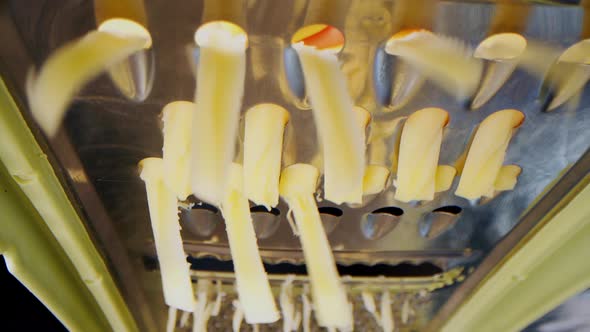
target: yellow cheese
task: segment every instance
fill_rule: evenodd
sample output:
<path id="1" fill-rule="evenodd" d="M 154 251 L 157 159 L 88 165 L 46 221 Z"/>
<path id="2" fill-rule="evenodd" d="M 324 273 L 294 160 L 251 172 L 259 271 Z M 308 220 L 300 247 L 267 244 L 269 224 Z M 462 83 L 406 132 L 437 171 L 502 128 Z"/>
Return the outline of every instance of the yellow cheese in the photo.
<path id="1" fill-rule="evenodd" d="M 377 194 L 381 192 L 385 189 L 390 172 L 388 168 L 384 166 L 378 165 L 368 165 L 365 170 L 365 174 L 363 180 L 363 195 L 370 195 Z"/>
<path id="2" fill-rule="evenodd" d="M 496 112 L 487 117 L 479 126 L 468 151 L 460 180 L 455 194 L 468 199 L 476 199 L 493 192 L 495 183 L 503 163 L 507 147 L 515 129 L 521 125 L 524 120 L 524 114 L 516 110 L 508 109 Z"/>
<path id="3" fill-rule="evenodd" d="M 435 187 L 435 192 L 440 192 L 448 190 L 451 186 L 455 176 L 457 172 L 453 166 L 445 165 L 439 165 L 436 170 Z"/>
<path id="4" fill-rule="evenodd" d="M 56 50 L 43 65 L 38 75 L 30 70 L 27 80 L 27 94 L 32 114 L 44 132 L 50 137 L 54 135 L 59 127 L 70 101 L 83 85 L 111 66 L 123 60 L 132 54 L 151 45 L 151 38 L 147 30 L 143 29 L 144 33 L 129 33 L 119 34 L 109 30 L 108 32 L 92 31 L 83 37 L 67 44 Z M 139 28 L 143 28 L 135 23 Z"/>
<path id="5" fill-rule="evenodd" d="M 268 210 L 278 204 L 279 196 L 279 182 L 284 133 L 285 127 L 289 119 L 289 113 L 283 108 L 274 104 L 259 104 L 248 110 L 245 117 L 244 160 L 244 190 L 246 197 L 256 204 L 265 206 Z"/>
<path id="6" fill-rule="evenodd" d="M 194 103 L 185 101 L 176 101 L 170 103 L 165 106 L 162 112 L 163 126 L 163 153 L 164 181 L 170 190 L 175 193 L 179 200 L 184 200 L 191 194 L 190 181 L 190 162 L 192 118 L 196 106 Z"/>
<path id="7" fill-rule="evenodd" d="M 353 105 L 346 86 L 346 79 L 340 68 L 336 55 L 331 50 L 319 50 L 299 43 L 293 45 L 298 54 L 301 61 L 305 79 L 306 89 L 310 98 L 319 139 L 322 146 L 324 172 L 324 197 L 337 204 L 345 203 L 355 203 L 360 204 L 362 200 L 362 190 L 365 161 L 364 129 L 359 126 L 356 120 L 358 115 L 353 112 Z"/>
<path id="8" fill-rule="evenodd" d="M 243 97 L 246 61 L 247 36 L 240 28 L 230 23 L 217 21 L 209 23 L 198 29 L 195 35 L 195 40 L 200 49 L 197 76 L 196 102 L 197 106 L 193 119 L 193 139 L 191 160 L 192 186 L 193 193 L 200 199 L 214 205 L 219 205 L 224 195 L 226 189 L 229 169 L 234 157 L 240 111 Z"/>
<path id="9" fill-rule="evenodd" d="M 495 181 L 494 186 L 495 191 L 505 191 L 514 189 L 516 185 L 518 177 L 522 170 L 519 166 L 515 165 L 505 165 L 507 166 L 502 166 Z"/>
<path id="10" fill-rule="evenodd" d="M 258 249 L 255 231 L 251 217 L 248 200 L 244 195 L 243 188 L 243 169 L 240 164 L 230 164 L 228 184 L 228 189 L 221 205 L 221 209 L 224 219 L 233 262 L 239 300 L 246 320 L 249 324 L 260 323 L 270 323 L 278 320 L 279 316 L 267 276 Z"/>
<path id="11" fill-rule="evenodd" d="M 294 215 L 299 233 L 311 286 L 312 295 L 315 311 L 316 319 L 321 326 L 341 329 L 352 328 L 352 307 L 347 298 L 346 291 L 340 280 L 332 252 L 321 222 L 317 206 L 314 198 L 319 172 L 315 167 L 305 164 L 295 164 L 283 170 L 280 181 L 280 194 L 287 202 Z"/>
<path id="12" fill-rule="evenodd" d="M 436 175 L 439 156 L 442 140 L 443 129 L 449 121 L 449 116 L 446 111 L 438 108 L 426 108 L 415 112 L 409 116 L 404 125 L 400 142 L 398 162 L 395 199 L 405 202 L 416 200 L 432 200 L 434 196 L 436 184 Z"/>
<path id="13" fill-rule="evenodd" d="M 403 31 L 396 34 L 387 41 L 385 49 L 388 54 L 398 56 L 411 65 L 419 69 L 424 75 L 450 94 L 454 95 L 458 99 L 464 99 L 470 97 L 479 85 L 483 67 L 481 60 L 472 57 L 469 49 L 465 44 L 457 40 L 437 35 L 425 30 Z"/>
<path id="14" fill-rule="evenodd" d="M 181 239 L 176 195 L 168 189 L 163 180 L 163 160 L 159 158 L 147 158 L 140 161 L 141 173 L 140 178 L 145 182 L 152 228 L 159 264 L 165 302 L 168 306 L 187 311 L 193 311 L 195 303 L 189 268 Z"/>

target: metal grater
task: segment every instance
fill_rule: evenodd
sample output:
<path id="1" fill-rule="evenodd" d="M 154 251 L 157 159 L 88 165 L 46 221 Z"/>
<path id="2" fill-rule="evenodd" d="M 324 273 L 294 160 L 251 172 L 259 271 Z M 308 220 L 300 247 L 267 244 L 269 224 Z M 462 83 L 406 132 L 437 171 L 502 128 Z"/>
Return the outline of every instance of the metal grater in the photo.
<path id="1" fill-rule="evenodd" d="M 84 217 L 142 331 L 162 330 L 167 318 L 162 298 L 144 187 L 138 176 L 137 162 L 147 156 L 161 156 L 162 143 L 159 114 L 165 104 L 174 100 L 192 100 L 195 88 L 193 60 L 198 53 L 191 41 L 194 30 L 205 22 L 224 18 L 242 26 L 249 35 L 247 74 L 242 112 L 259 103 L 270 102 L 284 106 L 291 114 L 290 130 L 295 134 L 297 162 L 311 162 L 318 149 L 316 132 L 295 53 L 290 46 L 290 38 L 297 29 L 310 23 L 327 23 L 343 31 L 347 42 L 339 56 L 354 103 L 372 112 L 374 122 L 383 123 L 431 105 L 449 110 L 451 120 L 443 138 L 440 164 L 453 164 L 463 151 L 476 125 L 493 111 L 513 107 L 526 113 L 526 121 L 510 144 L 505 163 L 519 164 L 523 170 L 515 189 L 488 199 L 469 201 L 454 195 L 457 179 L 450 190 L 436 195 L 433 201 L 410 204 L 394 200 L 392 186 L 358 208 L 319 201 L 320 212 L 337 262 L 342 267 L 364 266 L 344 278 L 355 303 L 355 331 L 380 330 L 372 316 L 364 309 L 358 292 L 381 282 L 384 286 L 372 290 L 377 300 L 385 288 L 391 292 L 396 331 L 422 331 L 458 286 L 521 220 L 528 218 L 523 227 L 530 230 L 541 217 L 535 218 L 535 211 L 555 205 L 560 191 L 548 188 L 568 188 L 589 172 L 590 122 L 590 95 L 586 88 L 580 96 L 579 108 L 567 106 L 545 113 L 543 82 L 517 69 L 496 95 L 478 110 L 471 111 L 428 81 L 406 105 L 395 111 L 392 105 L 393 74 L 403 66 L 401 61 L 385 54 L 382 44 L 401 27 L 420 25 L 474 47 L 497 25 L 495 3 L 474 1 L 422 1 L 402 16 L 403 1 L 363 0 L 286 0 L 231 0 L 224 7 L 214 0 L 174 1 L 152 0 L 145 3 L 155 47 L 141 58 L 131 59 L 133 96 L 117 89 L 106 75 L 91 83 L 76 97 L 56 138 L 46 141 L 52 161 Z M 9 18 L 2 17 L 8 46 L 0 51 L 2 77 L 10 78 L 14 92 L 26 112 L 24 82 L 28 67 L 41 64 L 55 48 L 95 27 L 93 4 L 91 0 L 8 1 Z M 212 317 L 208 326 L 213 331 L 231 330 L 232 301 L 235 297 L 231 272 L 220 269 L 230 256 L 221 213 L 194 201 L 195 205 L 180 210 L 184 246 L 193 263 L 195 283 L 205 280 L 223 280 L 227 294 L 218 317 Z M 271 274 L 275 291 L 289 274 L 304 263 L 301 248 L 287 221 L 287 206 L 281 201 L 274 214 L 252 209 L 262 257 L 267 266 L 281 265 L 287 273 Z M 524 36 L 565 49 L 583 37 L 584 13 L 582 7 L 529 3 L 528 19 L 514 22 Z M 379 264 L 392 268 L 406 264 L 409 275 L 368 276 L 356 275 L 356 271 L 369 271 Z M 411 298 L 414 314 L 407 323 L 400 322 L 404 300 Z M 427 276 L 416 275 L 423 263 L 433 267 Z M 260 331 L 273 331 L 281 328 L 281 321 L 273 325 L 260 327 Z M 307 283 L 305 275 L 298 275 L 297 288 Z M 394 139 L 387 141 L 387 156 L 392 151 Z M 549 198 L 536 203 L 548 192 Z M 244 332 L 253 329 L 243 324 Z"/>

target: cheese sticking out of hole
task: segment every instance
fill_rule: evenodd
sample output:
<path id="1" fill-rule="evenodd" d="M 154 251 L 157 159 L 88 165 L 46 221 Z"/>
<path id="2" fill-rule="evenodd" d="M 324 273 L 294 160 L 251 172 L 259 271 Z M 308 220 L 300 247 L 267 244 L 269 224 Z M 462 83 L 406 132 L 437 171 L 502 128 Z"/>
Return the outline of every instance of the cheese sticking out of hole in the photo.
<path id="1" fill-rule="evenodd" d="M 435 192 L 440 192 L 448 190 L 452 185 L 455 176 L 457 172 L 453 166 L 447 165 L 439 165 L 436 170 L 435 187 Z"/>
<path id="2" fill-rule="evenodd" d="M 314 196 L 319 175 L 319 171 L 313 166 L 306 164 L 295 164 L 284 169 L 281 175 L 280 184 L 280 195 L 288 204 L 293 211 L 299 233 L 311 286 L 312 297 L 314 305 L 316 319 L 321 326 L 326 327 L 348 328 L 352 327 L 352 307 L 348 301 L 346 291 L 339 277 L 329 243 L 322 224 Z"/>
<path id="3" fill-rule="evenodd" d="M 362 202 L 365 153 L 364 128 L 358 125 L 351 98 L 347 90 L 345 76 L 341 70 L 336 54 L 328 50 L 319 50 L 314 47 L 297 43 L 292 46 L 297 52 L 302 64 L 306 87 L 311 103 L 323 155 L 324 190 L 326 199 L 338 204 L 345 203 L 359 204 Z"/>
<path id="4" fill-rule="evenodd" d="M 405 202 L 416 200 L 433 200 L 435 191 L 437 167 L 442 140 L 443 129 L 449 121 L 449 115 L 445 110 L 438 108 L 426 108 L 415 112 L 409 116 L 404 125 L 400 142 L 397 174 L 395 199 Z"/>
<path id="5" fill-rule="evenodd" d="M 207 330 L 207 323 L 209 319 L 211 311 L 212 305 L 208 304 L 210 289 L 211 285 L 211 281 L 206 279 L 202 279 L 197 281 L 197 302 L 194 310 L 193 319 L 193 332 L 203 332 Z"/>
<path id="6" fill-rule="evenodd" d="M 368 127 L 371 120 L 371 116 L 369 112 L 365 109 L 361 107 L 357 106 L 354 106 L 353 109 L 355 120 L 357 124 L 361 129 L 364 138 L 366 131 L 367 127 Z"/>
<path id="7" fill-rule="evenodd" d="M 191 312 L 183 311 L 181 315 L 180 322 L 180 324 L 179 324 L 181 328 L 188 326 L 188 321 L 192 313 Z"/>
<path id="8" fill-rule="evenodd" d="M 520 55 L 522 55 L 525 50 L 527 45 L 527 41 L 522 35 L 515 33 L 499 33 L 488 37 L 478 45 L 474 52 L 474 57 L 494 61 L 502 61 L 517 60 Z"/>
<path id="9" fill-rule="evenodd" d="M 522 170 L 518 165 L 505 165 L 507 166 L 502 166 L 495 181 L 494 186 L 495 191 L 503 191 L 512 190 L 516 187 L 518 177 Z"/>
<path id="10" fill-rule="evenodd" d="M 168 310 L 168 315 L 167 319 L 166 332 L 173 332 L 175 328 L 176 324 L 177 314 L 177 309 L 173 307 L 169 307 Z"/>
<path id="11" fill-rule="evenodd" d="M 361 294 L 362 301 L 365 308 L 374 318 L 379 324 L 381 320 L 380 315 L 376 308 L 375 300 L 373 294 L 368 290 L 363 290 Z"/>
<path id="12" fill-rule="evenodd" d="M 524 114 L 518 110 L 508 109 L 495 112 L 490 115 L 480 124 L 474 137 L 466 158 L 461 177 L 455 195 L 470 199 L 477 199 L 485 195 L 493 194 L 495 183 L 503 163 L 507 148 L 515 129 L 519 127 L 523 122 L 525 118 Z"/>
<path id="13" fill-rule="evenodd" d="M 176 101 L 166 105 L 162 111 L 163 129 L 163 152 L 164 174 L 164 181 L 171 191 L 175 193 L 179 200 L 184 200 L 191 194 L 190 179 L 190 162 L 192 119 L 196 106 L 194 103 L 186 101 Z"/>
<path id="14" fill-rule="evenodd" d="M 27 77 L 27 95 L 31 112 L 43 131 L 50 137 L 54 136 L 60 125 L 69 104 L 76 93 L 88 82 L 110 67 L 122 61 L 134 53 L 150 46 L 151 38 L 147 30 L 136 23 L 129 21 L 131 25 L 137 26 L 137 32 L 117 33 L 115 28 L 110 28 L 105 31 L 91 31 L 81 38 L 64 45 L 51 54 L 38 73 L 31 70 Z M 110 20 L 103 23 L 108 25 Z"/>
<path id="15" fill-rule="evenodd" d="M 311 319 L 312 307 L 311 302 L 307 294 L 308 292 L 304 287 L 304 291 L 301 295 L 302 305 L 302 313 L 303 311 L 302 318 L 303 332 L 310 332 L 311 330 Z"/>
<path id="16" fill-rule="evenodd" d="M 234 313 L 232 319 L 232 331 L 235 332 L 239 332 L 244 318 L 244 314 L 243 309 L 241 304 L 238 300 L 234 300 L 232 303 L 234 307 Z"/>
<path id="17" fill-rule="evenodd" d="M 227 192 L 221 206 L 221 210 L 225 221 L 227 234 L 234 267 L 238 294 L 245 318 L 249 324 L 260 323 L 270 323 L 278 320 L 279 316 L 267 276 L 258 249 L 256 236 L 250 212 L 249 203 L 243 192 L 243 169 L 241 165 L 234 163 L 230 165 L 228 182 L 229 184 Z"/>
<path id="18" fill-rule="evenodd" d="M 389 54 L 401 57 L 411 65 L 417 68 L 426 76 L 440 87 L 461 100 L 472 96 L 479 84 L 483 68 L 482 61 L 472 57 L 472 50 L 464 43 L 455 39 L 438 35 L 426 30 L 403 30 L 392 36 L 386 43 L 385 51 Z"/>
<path id="19" fill-rule="evenodd" d="M 384 332 L 393 332 L 395 328 L 391 303 L 392 303 L 390 295 L 388 290 L 384 290 L 381 296 L 381 309 L 380 307 L 381 315 L 381 326 Z"/>
<path id="20" fill-rule="evenodd" d="M 365 170 L 365 174 L 363 180 L 363 195 L 372 195 L 377 194 L 381 192 L 385 189 L 390 172 L 388 168 L 384 166 L 378 165 L 368 165 Z"/>
<path id="21" fill-rule="evenodd" d="M 279 298 L 283 321 L 283 332 L 295 331 L 298 329 L 297 325 L 297 315 L 294 301 L 293 286 L 294 275 L 289 275 L 281 285 Z"/>
<path id="22" fill-rule="evenodd" d="M 176 195 L 168 189 L 163 180 L 163 161 L 159 158 L 145 158 L 140 163 L 141 172 L 140 177 L 145 182 L 151 223 L 159 264 L 165 302 L 168 306 L 187 311 L 193 311 L 195 302 L 189 268 L 183 248 L 180 232 L 179 220 Z"/>
<path id="23" fill-rule="evenodd" d="M 269 210 L 278 204 L 279 196 L 279 182 L 283 144 L 284 131 L 290 115 L 286 109 L 274 104 L 260 104 L 251 108 L 246 112 L 245 119 L 244 162 L 244 190 L 247 198 L 256 204 L 264 206 Z"/>
<path id="24" fill-rule="evenodd" d="M 197 77 L 196 101 L 197 106 L 193 117 L 191 166 L 192 180 L 192 189 L 195 196 L 204 201 L 213 205 L 219 205 L 227 188 L 228 173 L 235 154 L 235 148 L 237 136 L 240 111 L 244 89 L 246 61 L 247 35 L 237 26 L 228 22 L 216 21 L 205 24 L 199 28 L 195 35 L 195 40 L 200 50 Z"/>

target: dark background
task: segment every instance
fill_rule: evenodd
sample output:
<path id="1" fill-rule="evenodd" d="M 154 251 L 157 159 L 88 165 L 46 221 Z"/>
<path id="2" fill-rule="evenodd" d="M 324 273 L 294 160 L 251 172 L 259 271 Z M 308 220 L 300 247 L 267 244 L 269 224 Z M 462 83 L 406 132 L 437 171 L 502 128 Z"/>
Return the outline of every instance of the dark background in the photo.
<path id="1" fill-rule="evenodd" d="M 39 300 L 25 287 L 14 277 L 8 271 L 5 262 L 4 257 L 0 255 L 0 330 L 4 332 L 23 331 L 36 331 L 59 332 L 67 330 Z"/>

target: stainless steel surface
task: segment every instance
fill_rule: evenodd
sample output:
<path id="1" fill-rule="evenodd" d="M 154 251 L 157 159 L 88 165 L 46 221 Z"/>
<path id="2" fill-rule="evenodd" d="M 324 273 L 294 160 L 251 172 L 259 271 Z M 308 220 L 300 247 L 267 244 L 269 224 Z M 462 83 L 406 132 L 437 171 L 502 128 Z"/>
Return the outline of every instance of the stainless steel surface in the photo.
<path id="1" fill-rule="evenodd" d="M 445 302 L 428 326 L 428 331 L 436 331 L 456 308 L 475 290 L 478 285 L 504 258 L 514 248 L 528 235 L 531 230 L 541 222 L 544 218 L 548 218 L 558 212 L 565 200 L 574 195 L 590 182 L 590 150 L 587 150 L 577 163 L 569 169 L 549 191 L 541 198 L 520 218 L 519 222 L 509 234 L 502 239 L 488 254 L 465 282 L 455 286 L 453 293 Z"/>
<path id="2" fill-rule="evenodd" d="M 143 256 L 154 255 L 145 191 L 137 172 L 137 161 L 149 156 L 161 156 L 162 143 L 159 114 L 164 104 L 176 100 L 193 100 L 195 85 L 193 69 L 186 50 L 193 47 L 193 32 L 204 22 L 216 19 L 228 19 L 240 24 L 249 33 L 248 66 L 243 111 L 259 103 L 274 102 L 290 111 L 295 150 L 288 157 L 300 162 L 310 162 L 317 152 L 315 128 L 307 103 L 299 66 L 289 45 L 290 36 L 303 25 L 319 22 L 332 24 L 344 32 L 346 44 L 340 57 L 355 104 L 371 111 L 374 123 L 382 123 L 428 106 L 443 107 L 452 117 L 442 143 L 441 164 L 453 164 L 463 151 L 476 125 L 492 112 L 504 108 L 521 109 L 527 118 L 511 143 L 505 161 L 520 165 L 523 170 L 515 190 L 501 193 L 491 200 L 471 202 L 453 195 L 453 190 L 438 194 L 433 201 L 410 204 L 394 201 L 392 187 L 362 207 L 336 206 L 323 200 L 319 205 L 339 208 L 344 212 L 329 237 L 337 260 L 343 264 L 366 263 L 434 262 L 443 268 L 475 264 L 475 260 L 488 254 L 522 220 L 522 216 L 565 169 L 577 162 L 590 145 L 590 91 L 584 90 L 578 109 L 560 108 L 550 113 L 542 111 L 544 102 L 536 100 L 543 82 L 517 69 L 491 100 L 476 111 L 471 111 L 427 81 L 400 110 L 390 110 L 394 62 L 380 51 L 383 42 L 401 26 L 396 10 L 402 1 L 360 0 L 286 1 L 258 0 L 227 2 L 228 6 L 217 6 L 216 0 L 174 1 L 155 0 L 146 2 L 148 25 L 154 44 L 153 87 L 143 102 L 134 102 L 124 97 L 105 74 L 84 88 L 71 106 L 59 135 L 48 143 L 53 153 L 93 232 L 138 319 L 148 325 L 163 326 L 163 308 L 157 275 L 143 271 Z M 23 91 L 25 73 L 32 64 L 39 65 L 57 47 L 95 27 L 91 0 L 15 0 L 2 5 L 3 47 L 0 51 L 0 67 L 3 78 L 10 80 L 26 114 Z M 494 19 L 494 4 L 479 2 L 439 2 L 432 21 L 433 31 L 463 40 L 474 47 L 485 38 Z M 583 24 L 582 8 L 534 5 L 531 10 L 523 36 L 565 48 L 578 40 Z M 227 240 L 221 218 L 210 213 L 203 218 L 192 212 L 182 215 L 184 247 L 194 257 L 210 256 L 229 258 Z M 299 242 L 286 221 L 287 207 L 281 202 L 278 228 L 268 236 L 259 236 L 262 256 L 268 262 L 303 262 Z M 395 222 L 367 231 L 367 216 L 383 207 L 397 207 L 404 211 Z M 432 211 L 444 206 L 459 206 L 462 210 L 452 222 L 433 219 Z M 425 323 L 446 300 L 447 290 L 420 319 Z M 124 249 L 115 251 L 110 245 L 121 240 Z M 394 138 L 389 138 L 387 156 L 392 151 Z M 585 163 L 578 181 L 590 168 Z M 542 214 L 527 222 L 533 226 Z M 142 302 L 138 292 L 149 299 Z"/>

